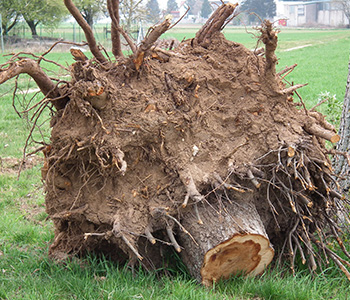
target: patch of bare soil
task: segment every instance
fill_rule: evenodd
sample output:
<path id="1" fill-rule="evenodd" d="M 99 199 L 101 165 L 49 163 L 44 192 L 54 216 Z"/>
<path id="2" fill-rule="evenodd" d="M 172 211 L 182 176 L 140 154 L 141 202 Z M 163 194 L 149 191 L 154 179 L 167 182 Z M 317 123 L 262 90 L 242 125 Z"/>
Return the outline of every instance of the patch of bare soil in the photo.
<path id="1" fill-rule="evenodd" d="M 37 199 L 42 199 L 44 193 L 44 189 L 41 183 L 37 185 L 32 187 L 32 191 L 23 198 L 16 199 L 16 204 L 21 212 L 23 213 L 24 218 L 33 223 L 42 226 L 44 226 L 48 220 L 46 212 L 45 204 Z"/>
<path id="2" fill-rule="evenodd" d="M 42 156 L 34 155 L 30 155 L 32 156 L 27 156 L 25 160 L 22 164 L 22 159 L 17 158 L 13 157 L 0 157 L 0 174 L 13 174 L 18 173 L 18 172 L 21 166 L 22 169 L 22 170 L 26 169 L 30 169 L 35 166 L 39 164 L 42 164 L 44 160 Z"/>

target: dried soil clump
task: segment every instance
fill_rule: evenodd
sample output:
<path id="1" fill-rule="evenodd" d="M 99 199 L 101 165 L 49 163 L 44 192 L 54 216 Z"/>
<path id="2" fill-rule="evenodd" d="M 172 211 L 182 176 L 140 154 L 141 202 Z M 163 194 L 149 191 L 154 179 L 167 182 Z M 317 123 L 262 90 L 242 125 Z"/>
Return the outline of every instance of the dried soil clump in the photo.
<path id="1" fill-rule="evenodd" d="M 334 217 L 343 198 L 333 187 L 332 171 L 325 146 L 325 139 L 336 143 L 339 138 L 332 126 L 326 122 L 321 114 L 297 109 L 292 96 L 294 91 L 303 85 L 286 87 L 281 79 L 288 68 L 276 74 L 275 67 L 276 61 L 277 33 L 268 20 L 261 26 L 261 40 L 266 45 L 265 56 L 226 39 L 220 32 L 237 5 L 225 4 L 218 9 L 193 39 L 182 42 L 174 50 L 168 51 L 152 46 L 156 40 L 154 32 L 160 32 L 171 25 L 166 21 L 153 29 L 131 58 L 118 57 L 116 61 L 107 63 L 97 54 L 91 61 L 78 51 L 71 51 L 77 62 L 71 66 L 72 80 L 64 87 L 56 104 L 57 112 L 52 119 L 51 144 L 45 149 L 45 165 L 41 172 L 46 184 L 46 208 L 55 225 L 55 239 L 50 248 L 50 255 L 54 257 L 100 251 L 120 261 L 130 260 L 131 266 L 138 262 L 148 269 L 156 269 L 162 265 L 167 252 L 174 248 L 181 255 L 191 274 L 206 285 L 236 273 L 260 274 L 272 260 L 275 249 L 290 256 L 292 268 L 297 251 L 313 271 L 321 262 L 321 253 L 333 258 L 340 267 L 347 263 L 326 247 L 325 228 L 330 228 L 340 242 Z M 313 250 L 312 244 L 316 245 L 320 251 Z"/>

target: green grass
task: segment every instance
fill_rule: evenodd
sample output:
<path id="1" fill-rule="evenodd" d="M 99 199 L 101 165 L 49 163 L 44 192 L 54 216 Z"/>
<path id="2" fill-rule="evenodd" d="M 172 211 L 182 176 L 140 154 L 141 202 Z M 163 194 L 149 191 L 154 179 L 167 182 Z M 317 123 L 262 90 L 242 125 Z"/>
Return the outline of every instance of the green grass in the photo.
<path id="1" fill-rule="evenodd" d="M 328 92 L 332 95 L 336 95 L 338 103 L 342 103 L 344 98 L 348 71 L 348 66 L 350 50 L 350 32 L 345 30 L 330 30 L 330 31 L 310 33 L 301 31 L 294 33 L 302 39 L 299 43 L 293 42 L 293 47 L 311 44 L 311 46 L 287 52 L 282 50 L 289 49 L 284 46 L 285 41 L 290 43 L 291 39 L 286 37 L 289 33 L 281 34 L 280 44 L 282 45 L 277 53 L 279 60 L 278 70 L 288 65 L 298 64 L 294 71 L 287 77 L 288 81 L 296 83 L 308 83 L 308 86 L 302 88 L 299 92 L 308 108 L 312 107 L 316 104 L 321 92 Z M 324 103 L 319 110 L 329 116 L 329 120 L 337 124 L 339 122 L 339 118 L 341 111 L 341 105 L 335 111 L 330 103 Z M 313 37 L 319 35 L 319 40 Z M 312 38 L 309 37 L 312 33 Z"/>
<path id="2" fill-rule="evenodd" d="M 333 265 L 313 279 L 302 266 L 293 278 L 287 266 L 265 271 L 263 275 L 257 278 L 236 277 L 226 281 L 217 283 L 213 289 L 207 289 L 196 284 L 181 268 L 177 270 L 167 270 L 173 275 L 159 277 L 154 273 L 148 274 L 138 271 L 134 278 L 129 270 L 117 265 L 105 258 L 88 257 L 61 264 L 47 259 L 48 247 L 53 239 L 53 223 L 47 217 L 44 206 L 44 194 L 40 178 L 40 163 L 30 169 L 24 170 L 18 181 L 16 170 L 4 168 L 4 162 L 0 162 L 0 299 L 234 299 L 347 299 L 349 285 L 345 277 Z M 341 104 L 344 97 L 348 66 L 350 38 L 347 30 L 295 30 L 285 29 L 279 36 L 280 42 L 277 54 L 279 61 L 278 70 L 297 62 L 298 66 L 288 77 L 288 81 L 296 83 L 310 83 L 307 87 L 300 89 L 300 94 L 309 108 L 315 105 L 319 94 L 326 91 L 337 95 L 335 103 L 323 104 L 322 111 L 327 113 L 331 121 L 337 123 L 339 119 Z M 13 109 L 11 95 L 4 93 L 13 89 L 13 80 L 0 86 L 1 103 L 0 116 L 0 159 L 9 157 L 18 159 L 22 157 L 22 149 L 30 127 L 26 118 L 19 118 Z M 255 48 L 256 38 L 243 29 L 235 28 L 226 28 L 225 33 L 229 39 L 245 44 L 249 48 Z M 166 35 L 179 38 L 195 36 L 196 28 L 175 28 Z M 73 62 L 70 53 L 54 52 L 47 57 L 66 66 Z M 29 106 L 40 100 L 40 95 L 30 101 L 31 94 L 24 99 L 20 97 L 16 101 L 19 110 Z M 34 88 L 35 84 L 22 77 L 18 84 L 21 89 Z M 62 72 L 58 67 L 45 63 L 44 66 L 52 71 L 51 76 L 58 77 Z M 284 50 L 308 44 L 313 45 L 287 52 Z M 49 136 L 49 127 L 47 123 L 43 128 L 47 139 Z M 48 112 L 40 120 L 40 124 L 48 117 Z M 35 139 L 40 139 L 40 133 L 35 131 Z M 32 143 L 29 150 L 34 150 L 36 146 Z M 7 59 L 0 57 L 0 64 Z"/>

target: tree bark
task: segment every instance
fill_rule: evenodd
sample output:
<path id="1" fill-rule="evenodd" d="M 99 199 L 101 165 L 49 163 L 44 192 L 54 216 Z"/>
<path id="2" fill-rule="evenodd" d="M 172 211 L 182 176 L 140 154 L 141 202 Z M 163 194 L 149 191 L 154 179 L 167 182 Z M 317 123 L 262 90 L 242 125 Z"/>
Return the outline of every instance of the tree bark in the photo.
<path id="1" fill-rule="evenodd" d="M 345 153 L 350 154 L 350 60 L 349 62 L 349 70 L 346 90 L 343 107 L 341 121 L 339 130 L 340 140 L 337 145 L 337 150 Z M 340 184 L 343 190 L 348 191 L 350 187 L 350 179 L 348 175 L 350 174 L 350 167 L 347 160 L 346 156 L 339 156 L 337 161 L 334 162 L 335 168 L 335 173 L 344 176 L 344 180 L 340 180 Z"/>
<path id="2" fill-rule="evenodd" d="M 207 21 L 205 25 L 198 31 L 195 37 L 195 41 L 199 44 L 204 47 L 208 47 L 210 44 L 212 35 L 217 32 L 221 31 L 226 21 L 233 13 L 238 4 L 227 3 L 220 6 L 212 15 Z"/>
<path id="3" fill-rule="evenodd" d="M 30 28 L 31 32 L 33 38 L 38 36 L 36 29 L 36 25 L 38 25 L 32 20 L 27 20 L 26 18 L 26 22 Z"/>
<path id="4" fill-rule="evenodd" d="M 4 35 L 7 36 L 9 32 L 17 23 L 18 19 L 18 15 L 16 15 L 14 19 L 13 20 L 13 21 L 10 26 L 5 26 L 1 27 L 3 28 Z"/>
<path id="5" fill-rule="evenodd" d="M 195 213 L 195 209 L 186 213 L 182 220 L 184 227 L 191 233 L 192 237 L 184 231 L 179 233 L 180 243 L 184 248 L 182 252 L 182 257 L 190 272 L 198 281 L 207 286 L 209 286 L 221 278 L 226 279 L 233 275 L 242 273 L 248 275 L 256 275 L 261 273 L 271 261 L 274 255 L 274 251 L 271 246 L 263 224 L 252 200 L 248 198 L 234 199 L 230 202 L 224 202 L 210 205 L 198 204 L 198 214 Z"/>
<path id="6" fill-rule="evenodd" d="M 123 29 L 120 25 L 117 16 L 119 16 L 119 11 L 116 15 L 115 8 L 115 4 L 113 4 L 113 0 L 107 0 L 107 6 L 111 19 L 112 23 L 111 26 L 114 27 L 115 33 L 118 32 L 122 35 L 128 44 L 133 53 L 136 53 L 137 48 L 136 47 L 136 46 L 130 37 Z M 113 54 L 120 52 L 117 49 L 121 47 L 120 45 L 114 44 L 114 42 L 118 42 L 116 39 L 112 40 L 113 44 Z"/>
<path id="7" fill-rule="evenodd" d="M 123 56 L 121 45 L 120 33 L 116 26 L 111 25 L 111 32 L 112 46 L 112 51 L 115 57 L 119 57 Z M 110 13 L 114 15 L 115 18 L 117 23 L 120 24 L 119 7 L 119 0 L 114 0 L 110 2 L 112 6 L 110 10 Z"/>
<path id="8" fill-rule="evenodd" d="M 107 59 L 105 58 L 101 52 L 98 47 L 91 28 L 80 12 L 77 8 L 73 3 L 72 0 L 64 0 L 65 5 L 80 26 L 83 30 L 84 32 L 90 49 L 95 58 L 101 63 L 106 63 Z"/>
<path id="9" fill-rule="evenodd" d="M 169 29 L 170 25 L 170 21 L 167 19 L 160 24 L 152 28 L 137 49 L 133 60 L 137 71 L 140 68 L 143 62 L 145 56 L 147 52 L 153 45 L 163 33 L 164 33 Z"/>

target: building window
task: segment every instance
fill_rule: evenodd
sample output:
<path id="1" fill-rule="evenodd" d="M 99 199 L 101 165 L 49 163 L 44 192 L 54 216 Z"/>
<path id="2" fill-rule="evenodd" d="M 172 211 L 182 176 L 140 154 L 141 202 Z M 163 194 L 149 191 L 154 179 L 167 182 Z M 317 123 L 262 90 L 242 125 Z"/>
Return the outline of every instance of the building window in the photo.
<path id="1" fill-rule="evenodd" d="M 323 3 L 319 3 L 317 4 L 319 12 L 321 9 L 322 11 L 326 11 L 331 10 L 330 3 L 325 3 L 325 2 Z"/>
<path id="2" fill-rule="evenodd" d="M 304 14 L 304 5 L 298 5 L 297 8 L 297 12 L 298 16 L 303 16 Z"/>

